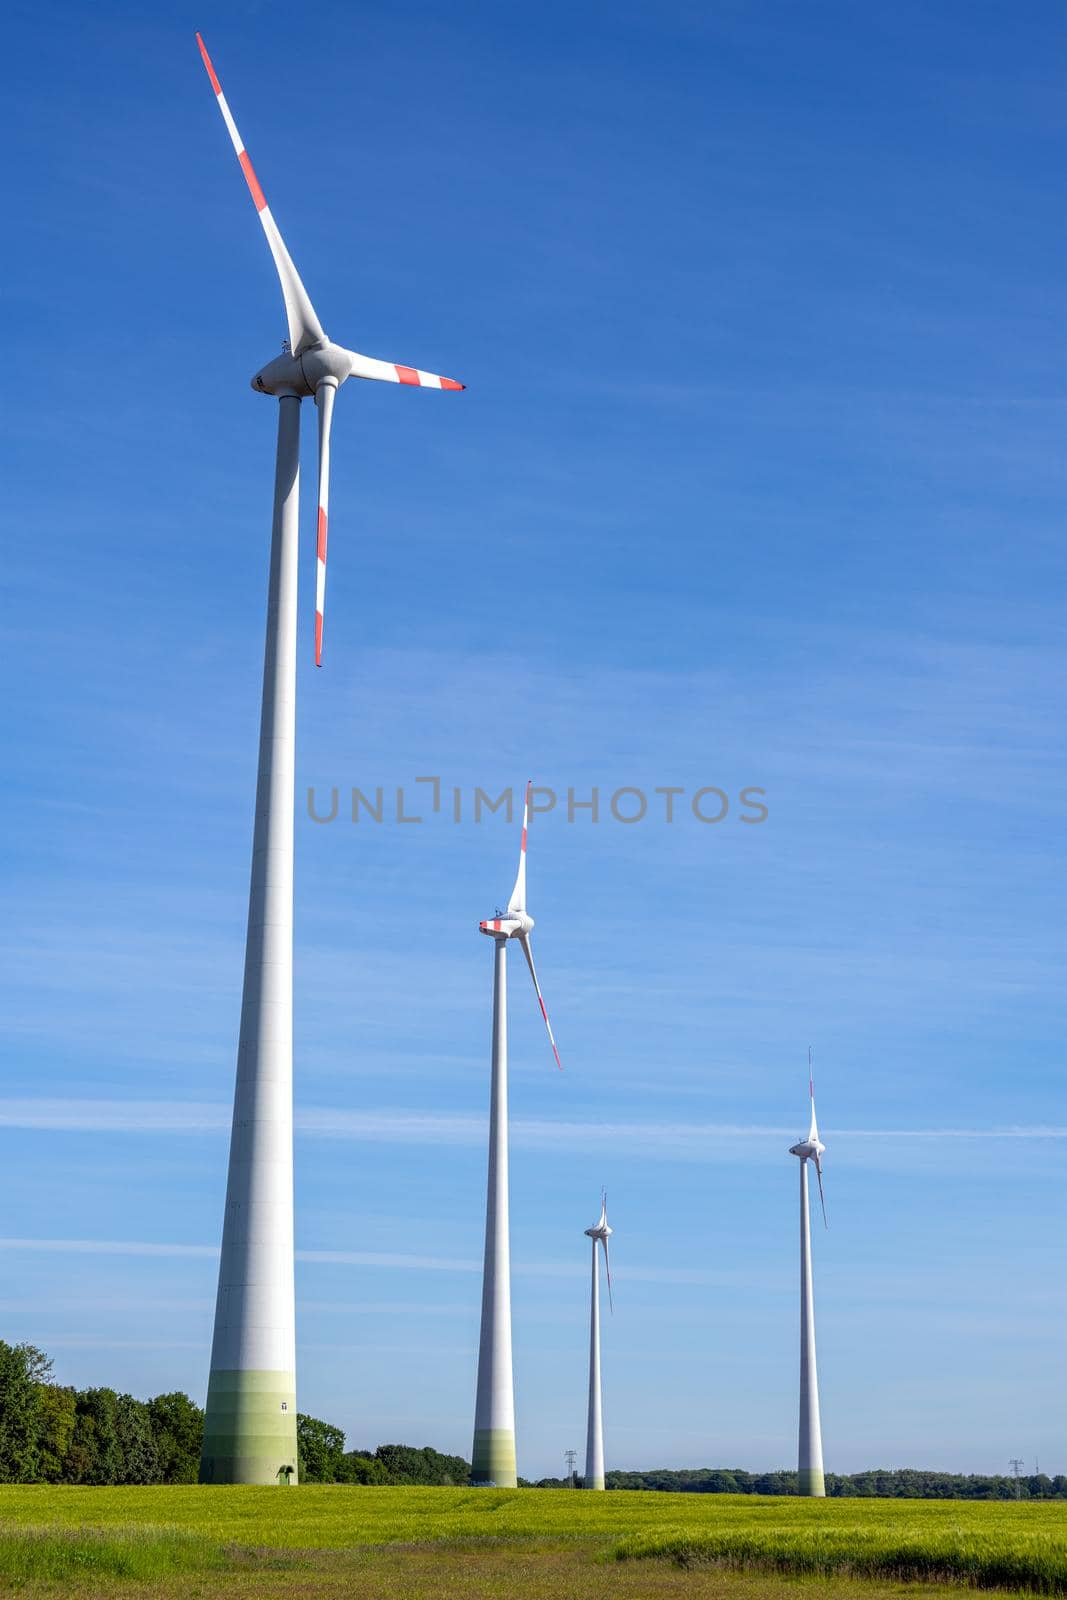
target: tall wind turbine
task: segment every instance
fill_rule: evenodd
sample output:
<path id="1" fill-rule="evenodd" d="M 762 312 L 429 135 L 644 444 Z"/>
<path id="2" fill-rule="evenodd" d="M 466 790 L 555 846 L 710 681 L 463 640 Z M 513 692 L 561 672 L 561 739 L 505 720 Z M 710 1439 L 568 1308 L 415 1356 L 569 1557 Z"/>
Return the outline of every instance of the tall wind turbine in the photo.
<path id="1" fill-rule="evenodd" d="M 606 1193 L 602 1197 L 601 1216 L 594 1226 L 584 1231 L 592 1241 L 590 1344 L 587 1444 L 584 1488 L 594 1490 L 605 1490 L 600 1351 L 600 1315 L 598 1243 L 602 1245 L 609 1300 L 612 1305 L 612 1295 L 608 1239 L 614 1230 L 607 1224 Z"/>
<path id="2" fill-rule="evenodd" d="M 824 1497 L 825 1491 L 816 1356 L 814 1307 L 807 1166 L 810 1160 L 814 1165 L 825 1227 L 826 1217 L 820 1157 L 826 1147 L 819 1140 L 815 1108 L 812 1071 L 812 1054 L 809 1047 L 809 1090 L 811 1117 L 807 1138 L 790 1148 L 790 1153 L 798 1157 L 800 1164 L 800 1251 L 801 1255 L 800 1396 L 798 1474 L 800 1495 Z"/>
<path id="3" fill-rule="evenodd" d="M 533 962 L 530 935 L 535 923 L 526 910 L 526 861 L 531 783 L 526 786 L 518 874 L 505 912 L 480 922 L 480 931 L 495 940 L 489 1153 L 482 1307 L 471 1481 L 476 1486 L 516 1487 L 516 1471 L 510 1285 L 507 1117 L 507 948 L 510 940 L 517 940 L 525 956 L 557 1066 L 562 1067 Z"/>
<path id="4" fill-rule="evenodd" d="M 319 478 L 316 557 L 315 662 L 321 666 L 327 532 L 330 432 L 336 391 L 350 376 L 445 389 L 464 387 L 447 378 L 361 356 L 328 340 L 273 219 L 200 35 L 196 35 L 201 55 L 275 262 L 289 328 L 282 354 L 257 372 L 251 387 L 279 400 L 279 417 L 253 846 L 239 1043 L 225 1213 L 201 1469 L 201 1481 L 251 1484 L 296 1481 L 296 1434 L 292 1136 L 292 936 L 297 560 L 300 404 L 313 395 L 319 421 Z"/>

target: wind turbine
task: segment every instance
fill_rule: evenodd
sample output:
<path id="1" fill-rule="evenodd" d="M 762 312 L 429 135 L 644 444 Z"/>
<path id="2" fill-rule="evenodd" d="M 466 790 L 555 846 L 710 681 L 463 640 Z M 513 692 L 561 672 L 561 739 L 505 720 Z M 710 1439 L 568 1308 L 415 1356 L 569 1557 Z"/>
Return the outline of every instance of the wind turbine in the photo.
<path id="1" fill-rule="evenodd" d="M 586 1489 L 605 1490 L 600 1352 L 600 1316 L 598 1243 L 602 1245 L 610 1306 L 613 1310 L 608 1238 L 614 1230 L 607 1223 L 606 1196 L 604 1192 L 600 1217 L 594 1226 L 585 1230 L 585 1235 L 592 1240 L 592 1255 L 589 1390 L 586 1463 L 584 1485 Z"/>
<path id="2" fill-rule="evenodd" d="M 429 373 L 364 357 L 331 342 L 325 334 L 273 219 L 202 39 L 197 35 L 200 52 L 278 271 L 288 328 L 283 353 L 256 373 L 251 387 L 279 400 L 279 417 L 253 846 L 240 1030 L 224 1224 L 201 1470 L 201 1481 L 254 1484 L 296 1481 L 296 1434 L 292 1134 L 292 931 L 297 565 L 300 404 L 314 395 L 319 421 L 319 478 L 316 559 L 315 662 L 321 666 L 331 426 L 336 391 L 350 376 L 453 390 L 464 386 Z"/>
<path id="3" fill-rule="evenodd" d="M 812 1053 L 809 1046 L 809 1090 L 811 1117 L 808 1137 L 789 1149 L 800 1160 L 801 1340 L 799 1443 L 798 1464 L 799 1494 L 824 1498 L 825 1490 L 816 1357 L 814 1308 L 807 1165 L 812 1161 L 816 1172 L 823 1219 L 826 1227 L 826 1213 L 821 1170 L 821 1157 L 825 1147 L 819 1140 L 815 1108 L 812 1069 Z"/>
<path id="4" fill-rule="evenodd" d="M 526 959 L 557 1066 L 562 1067 L 533 962 L 530 935 L 535 923 L 526 910 L 526 863 L 531 783 L 526 786 L 518 874 L 505 912 L 480 922 L 480 931 L 494 940 L 494 971 L 490 1124 L 483 1288 L 471 1481 L 476 1486 L 516 1487 L 516 1465 L 511 1324 L 507 1124 L 507 946 L 516 939 Z"/>

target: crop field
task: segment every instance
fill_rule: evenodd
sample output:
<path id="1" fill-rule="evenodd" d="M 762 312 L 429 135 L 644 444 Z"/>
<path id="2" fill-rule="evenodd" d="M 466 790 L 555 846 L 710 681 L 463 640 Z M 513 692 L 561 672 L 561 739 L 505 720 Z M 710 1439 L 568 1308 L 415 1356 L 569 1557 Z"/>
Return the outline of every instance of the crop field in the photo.
<path id="1" fill-rule="evenodd" d="M 1067 1503 L 836 1499 L 821 1501 L 725 1495 L 315 1486 L 257 1489 L 215 1487 L 97 1488 L 6 1486 L 0 1489 L 0 1592 L 45 1596 L 202 1597 L 382 1600 L 492 1600 L 582 1600 L 731 1597 L 735 1600 L 805 1600 L 813 1596 L 916 1597 L 978 1587 L 1018 1593 L 1067 1594 Z"/>

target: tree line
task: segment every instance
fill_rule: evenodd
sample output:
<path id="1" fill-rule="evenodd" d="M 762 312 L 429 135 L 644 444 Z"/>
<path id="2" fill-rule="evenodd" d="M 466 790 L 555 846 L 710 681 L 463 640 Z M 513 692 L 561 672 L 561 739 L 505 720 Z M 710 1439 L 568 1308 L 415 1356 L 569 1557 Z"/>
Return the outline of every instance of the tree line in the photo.
<path id="1" fill-rule="evenodd" d="M 945 1499 L 1067 1499 L 1067 1476 L 1040 1473 L 1017 1478 L 1006 1475 L 983 1476 L 914 1469 L 876 1469 L 850 1475 L 825 1473 L 826 1497 L 930 1498 Z M 754 1474 L 743 1469 L 703 1469 L 659 1469 L 643 1472 L 608 1471 L 604 1477 L 607 1489 L 635 1489 L 680 1492 L 776 1495 L 798 1495 L 798 1472 L 785 1470 Z M 536 1486 L 548 1488 L 581 1487 L 582 1478 L 543 1478 Z"/>
<path id="2" fill-rule="evenodd" d="M 61 1483 L 90 1485 L 187 1484 L 197 1482 L 205 1413 L 185 1393 L 175 1392 L 141 1400 L 107 1387 L 79 1389 L 55 1383 L 52 1359 L 28 1342 L 13 1345 L 0 1340 L 0 1483 Z M 346 1450 L 343 1430 L 306 1414 L 298 1414 L 298 1476 L 306 1482 L 443 1485 L 468 1483 L 470 1464 L 459 1457 L 402 1445 L 380 1445 L 376 1451 Z"/>
<path id="3" fill-rule="evenodd" d="M 467 1485 L 470 1477 L 470 1463 L 460 1456 L 444 1454 L 428 1446 L 420 1448 L 396 1444 L 380 1444 L 375 1452 L 356 1449 L 345 1451 L 345 1432 L 336 1426 L 300 1413 L 297 1428 L 299 1476 L 302 1482 L 343 1483 L 362 1485 L 412 1485 L 435 1486 Z"/>
<path id="4" fill-rule="evenodd" d="M 54 1383 L 52 1359 L 30 1344 L 10 1345 L 0 1339 L 0 1482 L 100 1484 L 188 1483 L 197 1481 L 204 1414 L 186 1395 L 177 1392 L 142 1401 L 108 1388 L 75 1389 Z"/>
<path id="5" fill-rule="evenodd" d="M 110 1388 L 77 1389 L 54 1383 L 52 1359 L 30 1343 L 12 1345 L 0 1340 L 0 1483 L 139 1484 L 181 1484 L 197 1482 L 205 1414 L 184 1392 L 172 1392 L 143 1401 Z M 302 1482 L 362 1485 L 467 1485 L 471 1465 L 460 1456 L 398 1444 L 380 1444 L 376 1450 L 347 1449 L 343 1429 L 305 1414 L 297 1415 L 298 1473 Z M 1023 1477 L 963 1475 L 911 1469 L 874 1470 L 848 1476 L 826 1473 L 826 1494 L 833 1497 L 976 1499 L 1067 1499 L 1067 1476 L 1038 1474 Z M 704 1469 L 607 1472 L 606 1488 L 708 1493 L 798 1494 L 797 1472 L 752 1473 L 742 1469 Z M 534 1488 L 580 1488 L 580 1478 L 542 1478 Z"/>

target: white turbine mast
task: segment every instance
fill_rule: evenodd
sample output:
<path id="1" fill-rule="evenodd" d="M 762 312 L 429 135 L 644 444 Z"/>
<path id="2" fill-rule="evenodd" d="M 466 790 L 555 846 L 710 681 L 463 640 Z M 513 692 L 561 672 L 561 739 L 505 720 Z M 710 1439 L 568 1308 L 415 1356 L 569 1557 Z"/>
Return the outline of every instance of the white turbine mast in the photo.
<path id="1" fill-rule="evenodd" d="M 517 940 L 526 959 L 557 1066 L 563 1070 L 534 966 L 530 937 L 535 922 L 526 909 L 526 861 L 531 783 L 526 786 L 518 873 L 506 911 L 479 923 L 480 931 L 494 940 L 494 971 L 490 1121 L 483 1289 L 471 1482 L 480 1486 L 513 1487 L 517 1486 L 515 1438 L 510 1287 L 507 1077 L 507 994 L 506 953 L 509 941 Z"/>
<path id="2" fill-rule="evenodd" d="M 201 1470 L 202 1481 L 251 1484 L 296 1481 L 296 1434 L 292 1123 L 292 916 L 300 404 L 313 395 L 319 418 L 319 481 L 316 547 L 315 663 L 321 665 L 327 539 L 330 433 L 336 390 L 351 376 L 442 389 L 462 389 L 454 380 L 357 355 L 327 339 L 267 204 L 202 38 L 197 35 L 200 52 L 278 271 L 288 328 L 284 354 L 262 367 L 251 387 L 279 399 L 279 417 L 253 846 L 239 1044 L 224 1223 Z"/>
<path id="3" fill-rule="evenodd" d="M 821 1158 L 825 1148 L 818 1136 L 813 1085 L 812 1050 L 808 1047 L 810 1123 L 808 1136 L 790 1148 L 790 1153 L 800 1158 L 800 1249 L 801 1261 L 800 1284 L 800 1399 L 798 1465 L 799 1494 L 823 1498 L 825 1489 L 816 1354 L 815 1326 L 807 1165 L 812 1162 L 816 1172 L 824 1225 L 827 1225 L 821 1166 Z"/>
<path id="4" fill-rule="evenodd" d="M 602 1246 L 610 1309 L 614 1311 L 608 1242 L 613 1230 L 607 1222 L 606 1192 L 602 1192 L 602 1207 L 598 1222 L 583 1232 L 592 1240 L 589 1381 L 586 1460 L 584 1489 L 605 1490 L 600 1346 L 600 1313 L 598 1244 Z"/>

